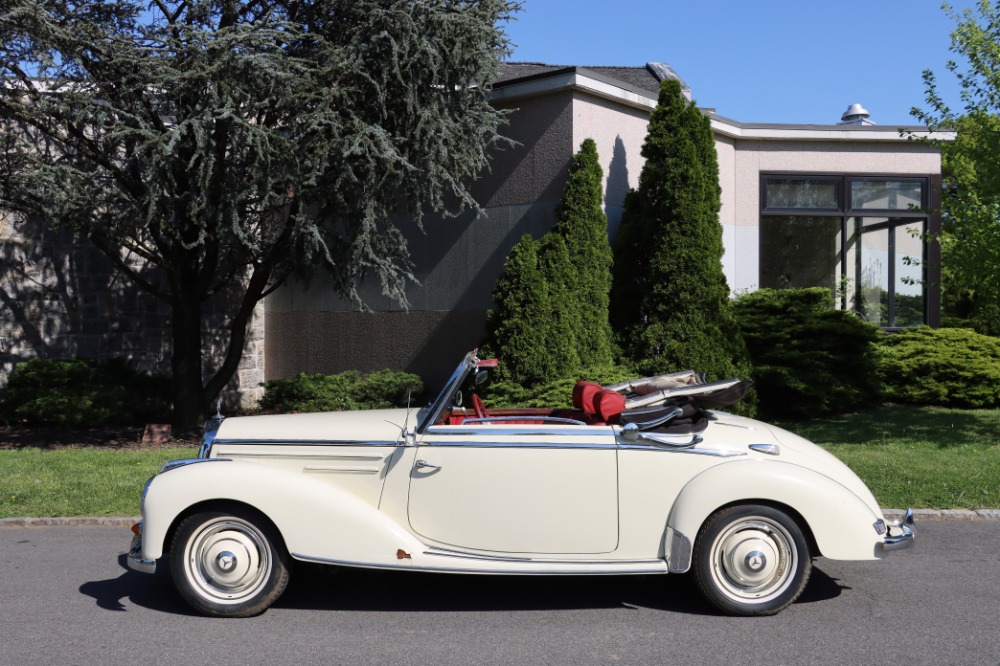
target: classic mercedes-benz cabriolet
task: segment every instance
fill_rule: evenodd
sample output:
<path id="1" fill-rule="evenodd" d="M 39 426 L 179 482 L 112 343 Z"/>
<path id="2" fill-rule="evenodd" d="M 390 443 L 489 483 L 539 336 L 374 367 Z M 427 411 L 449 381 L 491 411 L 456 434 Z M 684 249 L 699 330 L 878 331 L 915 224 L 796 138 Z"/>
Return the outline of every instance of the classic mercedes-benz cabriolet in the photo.
<path id="1" fill-rule="evenodd" d="M 128 560 L 131 568 L 151 573 L 166 554 L 178 592 L 198 611 L 215 616 L 249 616 L 262 612 L 282 594 L 295 560 L 343 566 L 472 574 L 659 574 L 691 572 L 708 601 L 727 614 L 772 615 L 795 601 L 808 581 L 813 557 L 870 561 L 914 543 L 912 511 L 902 521 L 887 523 L 870 490 L 844 464 L 814 444 L 780 428 L 715 410 L 741 399 L 749 384 L 738 379 L 710 383 L 690 370 L 604 387 L 581 380 L 573 390 L 574 409 L 486 408 L 477 392 L 498 361 L 478 359 L 473 351 L 463 359 L 435 401 L 424 408 L 222 418 L 210 420 L 198 458 L 168 462 L 142 490 L 142 521 L 137 524 Z"/>

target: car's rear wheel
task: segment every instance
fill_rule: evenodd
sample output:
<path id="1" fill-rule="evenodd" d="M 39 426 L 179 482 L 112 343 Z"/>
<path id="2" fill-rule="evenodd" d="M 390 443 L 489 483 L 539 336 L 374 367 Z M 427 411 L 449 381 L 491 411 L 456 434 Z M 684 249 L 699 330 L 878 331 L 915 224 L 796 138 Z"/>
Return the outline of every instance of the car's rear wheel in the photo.
<path id="1" fill-rule="evenodd" d="M 240 506 L 227 510 L 214 510 L 191 515 L 180 524 L 173 539 L 170 558 L 173 580 L 181 595 L 196 609 L 208 615 L 223 617 L 246 617 L 262 613 L 282 594 L 289 580 L 289 559 L 272 524 L 258 512 Z"/>
<path id="2" fill-rule="evenodd" d="M 783 511 L 767 505 L 742 505 L 723 509 L 710 516 L 701 529 L 695 544 L 693 558 L 694 577 L 705 597 L 718 608 L 730 614 L 748 616 L 773 615 L 789 605 L 800 595 L 808 581 L 811 570 L 811 559 L 808 544 L 797 522 Z"/>

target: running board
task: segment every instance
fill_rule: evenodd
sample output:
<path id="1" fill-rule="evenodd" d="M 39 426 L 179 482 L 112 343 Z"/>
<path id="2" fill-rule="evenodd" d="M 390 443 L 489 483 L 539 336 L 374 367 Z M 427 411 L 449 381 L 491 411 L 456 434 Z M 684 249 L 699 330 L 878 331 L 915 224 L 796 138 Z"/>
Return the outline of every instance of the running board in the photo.
<path id="1" fill-rule="evenodd" d="M 310 562 L 358 568 L 418 571 L 446 573 L 500 575 L 615 575 L 638 574 L 667 574 L 668 570 L 665 560 L 568 560 L 504 557 L 468 553 L 432 548 L 421 553 L 397 555 L 396 561 L 363 562 L 317 557 L 296 553 L 291 554 L 294 559 Z"/>

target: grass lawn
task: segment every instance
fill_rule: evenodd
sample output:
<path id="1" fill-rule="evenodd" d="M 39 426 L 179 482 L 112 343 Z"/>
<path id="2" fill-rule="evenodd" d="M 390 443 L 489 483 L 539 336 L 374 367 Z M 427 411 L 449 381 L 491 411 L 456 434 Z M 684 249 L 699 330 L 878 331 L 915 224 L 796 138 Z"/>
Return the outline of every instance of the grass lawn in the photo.
<path id="1" fill-rule="evenodd" d="M 860 413 L 780 425 L 823 446 L 850 466 L 869 486 L 883 507 L 953 509 L 1000 508 L 1000 410 L 967 410 L 890 405 Z"/>
<path id="2" fill-rule="evenodd" d="M 141 490 L 146 480 L 158 471 L 163 462 L 174 459 L 197 457 L 197 448 L 156 448 L 140 450 L 88 447 L 51 448 L 24 448 L 0 450 L 0 518 L 19 517 L 82 516 L 123 516 L 138 515 Z"/>
<path id="3" fill-rule="evenodd" d="M 887 406 L 856 414 L 779 424 L 822 445 L 847 463 L 868 484 L 883 507 L 951 509 L 1000 508 L 1000 410 L 961 410 L 899 406 Z M 105 448 L 92 446 L 46 448 L 26 447 L 0 449 L 0 517 L 99 516 L 123 516 L 139 514 L 139 494 L 144 483 L 167 460 L 196 456 L 197 448 Z"/>

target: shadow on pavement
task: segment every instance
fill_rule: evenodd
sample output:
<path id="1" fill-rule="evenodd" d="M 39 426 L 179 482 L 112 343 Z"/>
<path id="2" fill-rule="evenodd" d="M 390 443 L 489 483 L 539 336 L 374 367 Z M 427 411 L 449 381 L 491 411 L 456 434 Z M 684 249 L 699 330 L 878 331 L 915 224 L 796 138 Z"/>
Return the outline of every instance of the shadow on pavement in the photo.
<path id="1" fill-rule="evenodd" d="M 719 615 L 703 598 L 688 575 L 585 576 L 498 576 L 395 572 L 334 567 L 297 563 L 287 590 L 273 607 L 279 609 L 397 612 L 484 612 L 619 608 L 644 608 L 695 615 Z M 94 598 L 98 607 L 111 611 L 125 611 L 124 599 L 150 610 L 183 615 L 196 615 L 177 593 L 170 579 L 167 559 L 160 560 L 156 574 L 150 575 L 128 570 L 123 554 L 118 561 L 125 571 L 118 578 L 84 583 L 79 589 L 81 593 Z M 813 603 L 837 597 L 846 586 L 814 566 L 810 581 L 796 604 Z"/>

